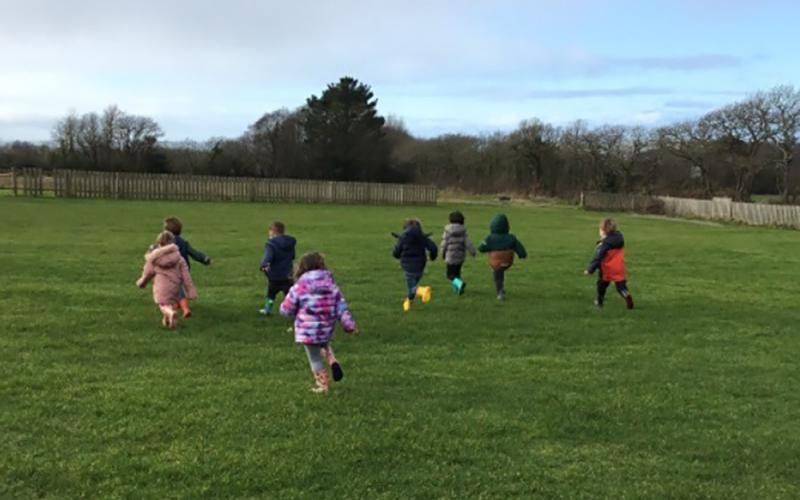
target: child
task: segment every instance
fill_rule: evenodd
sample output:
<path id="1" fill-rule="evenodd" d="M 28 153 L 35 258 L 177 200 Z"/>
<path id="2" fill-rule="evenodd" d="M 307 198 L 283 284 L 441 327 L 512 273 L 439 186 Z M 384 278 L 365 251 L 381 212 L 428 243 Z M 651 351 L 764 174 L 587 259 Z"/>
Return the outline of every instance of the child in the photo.
<path id="1" fill-rule="evenodd" d="M 268 233 L 269 238 L 265 245 L 265 249 L 260 268 L 265 274 L 268 282 L 266 302 L 264 308 L 259 311 L 262 315 L 270 316 L 278 293 L 281 292 L 286 296 L 293 284 L 291 276 L 295 254 L 296 238 L 285 234 L 285 226 L 282 222 L 276 221 L 269 226 Z"/>
<path id="2" fill-rule="evenodd" d="M 175 305 L 185 289 L 185 299 L 195 299 L 197 294 L 189 272 L 188 266 L 180 254 L 179 248 L 175 243 L 175 236 L 167 231 L 162 231 L 156 240 L 155 247 L 148 251 L 145 256 L 145 262 L 141 277 L 135 282 L 139 288 L 144 288 L 149 281 L 153 278 L 153 295 L 154 301 L 159 307 L 162 313 L 162 325 L 173 330 L 177 325 Z"/>
<path id="3" fill-rule="evenodd" d="M 341 323 L 344 330 L 350 334 L 355 333 L 357 328 L 346 302 L 334 280 L 331 272 L 327 270 L 323 255 L 314 252 L 302 255 L 295 276 L 296 282 L 291 288 L 280 306 L 280 313 L 285 316 L 294 317 L 294 331 L 296 343 L 303 344 L 317 385 L 311 391 L 318 393 L 327 393 L 329 389 L 328 373 L 323 363 L 323 357 L 330 365 L 334 381 L 342 380 L 343 372 L 330 345 L 337 321 Z"/>
<path id="4" fill-rule="evenodd" d="M 465 219 L 463 215 L 460 211 L 456 211 L 449 214 L 449 224 L 445 226 L 440 247 L 442 256 L 446 264 L 446 274 L 447 278 L 451 283 L 455 292 L 460 295 L 464 293 L 466 284 L 461 278 L 461 269 L 466 257 L 467 252 L 475 258 L 476 251 L 468 236 L 464 225 Z"/>
<path id="5" fill-rule="evenodd" d="M 613 219 L 608 218 L 601 221 L 599 227 L 599 240 L 592 260 L 583 274 L 589 275 L 599 269 L 597 285 L 597 296 L 594 303 L 598 307 L 603 308 L 605 294 L 610 282 L 614 282 L 618 292 L 624 299 L 629 310 L 634 308 L 633 298 L 628 289 L 624 258 L 624 238 Z"/>
<path id="6" fill-rule="evenodd" d="M 510 226 L 506 214 L 497 214 L 490 223 L 490 233 L 479 245 L 479 252 L 489 254 L 489 265 L 492 267 L 497 296 L 497 300 L 501 301 L 505 299 L 504 279 L 505 271 L 512 266 L 515 252 L 522 259 L 527 258 L 527 252 L 523 245 L 513 234 L 509 233 Z"/>
<path id="7" fill-rule="evenodd" d="M 191 269 L 191 264 L 189 257 L 207 266 L 211 264 L 211 259 L 202 252 L 192 247 L 186 240 L 181 237 L 182 227 L 181 221 L 176 217 L 169 217 L 164 220 L 164 230 L 172 233 L 175 237 L 175 242 L 180 252 L 180 254 L 186 263 L 189 270 Z M 182 289 L 177 303 L 182 311 L 183 317 L 186 318 L 190 317 L 192 313 L 189 306 L 189 302 L 185 295 L 185 291 Z"/>
<path id="8" fill-rule="evenodd" d="M 427 263 L 426 250 L 430 256 L 431 262 L 436 259 L 438 250 L 435 244 L 429 237 L 423 233 L 420 221 L 416 219 L 407 219 L 404 223 L 403 232 L 397 236 L 398 240 L 393 251 L 393 256 L 401 261 L 401 266 L 405 274 L 408 293 L 403 303 L 403 312 L 409 312 L 414 298 L 419 297 L 423 303 L 428 303 L 431 299 L 431 286 L 418 286 Z"/>

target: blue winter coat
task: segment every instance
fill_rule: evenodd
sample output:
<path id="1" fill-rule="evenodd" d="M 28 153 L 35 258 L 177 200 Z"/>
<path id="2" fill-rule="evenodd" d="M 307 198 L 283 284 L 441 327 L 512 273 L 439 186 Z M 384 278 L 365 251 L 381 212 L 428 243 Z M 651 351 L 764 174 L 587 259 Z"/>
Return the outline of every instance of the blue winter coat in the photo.
<path id="1" fill-rule="evenodd" d="M 270 280 L 283 280 L 291 278 L 295 253 L 296 239 L 288 235 L 278 235 L 268 240 L 265 245 L 265 251 L 261 263 L 261 269 L 267 268 L 267 275 Z"/>
<path id="2" fill-rule="evenodd" d="M 437 247 L 433 241 L 421 231 L 420 227 L 416 225 L 412 225 L 399 235 L 398 239 L 393 251 L 393 256 L 401 260 L 401 266 L 404 271 L 417 274 L 423 272 L 427 261 L 426 251 L 429 253 L 431 262 L 436 259 L 438 251 Z"/>

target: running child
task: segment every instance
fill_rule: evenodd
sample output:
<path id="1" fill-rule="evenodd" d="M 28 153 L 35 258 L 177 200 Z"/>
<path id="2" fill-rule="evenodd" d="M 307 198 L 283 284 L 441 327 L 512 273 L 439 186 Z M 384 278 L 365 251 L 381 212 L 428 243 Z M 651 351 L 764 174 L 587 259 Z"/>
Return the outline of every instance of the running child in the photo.
<path id="1" fill-rule="evenodd" d="M 304 346 L 315 381 L 312 391 L 318 393 L 327 393 L 329 389 L 329 376 L 323 360 L 330 366 L 334 382 L 343 379 L 343 371 L 334 354 L 331 344 L 337 320 L 349 335 L 357 331 L 357 327 L 345 300 L 332 275 L 327 269 L 323 255 L 314 252 L 302 255 L 295 276 L 296 282 L 290 289 L 288 294 L 280 305 L 280 313 L 285 316 L 294 317 L 294 326 L 295 342 Z"/>
<path id="2" fill-rule="evenodd" d="M 407 287 L 407 296 L 403 302 L 403 312 L 409 312 L 415 298 L 419 297 L 423 303 L 427 303 L 431 300 L 432 292 L 430 286 L 419 286 L 429 255 L 432 262 L 436 259 L 438 250 L 435 244 L 427 235 L 423 233 L 420 221 L 416 219 L 408 219 L 404 222 L 402 234 L 397 235 L 397 242 L 393 251 L 393 256 L 399 260 L 405 276 Z"/>
<path id="3" fill-rule="evenodd" d="M 446 267 L 446 274 L 448 281 L 450 281 L 455 292 L 459 295 L 463 294 L 467 284 L 461 279 L 461 269 L 468 253 L 475 258 L 476 250 L 468 236 L 466 228 L 464 225 L 465 221 L 463 214 L 459 210 L 449 214 L 449 224 L 445 225 L 440 246 L 442 257 L 445 261 Z"/>
<path id="4" fill-rule="evenodd" d="M 164 219 L 164 230 L 172 233 L 175 237 L 175 244 L 179 247 L 180 254 L 186 263 L 189 270 L 191 270 L 191 263 L 190 258 L 206 266 L 211 265 L 211 259 L 201 251 L 193 247 L 181 236 L 182 230 L 182 222 L 175 216 Z M 177 303 L 181 310 L 184 318 L 190 317 L 192 313 L 184 290 L 182 289 Z"/>
<path id="5" fill-rule="evenodd" d="M 135 284 L 140 288 L 144 288 L 149 281 L 153 280 L 153 297 L 162 314 L 162 325 L 171 329 L 175 329 L 177 325 L 176 305 L 185 291 L 184 299 L 195 299 L 197 295 L 187 264 L 181 256 L 179 248 L 175 243 L 175 236 L 170 232 L 164 231 L 158 235 L 154 245 L 145 255 L 145 262 L 141 276 Z"/>
<path id="6" fill-rule="evenodd" d="M 624 238 L 613 219 L 607 218 L 599 222 L 599 240 L 592 260 L 584 272 L 587 276 L 599 270 L 597 284 L 597 295 L 594 303 L 598 307 L 603 308 L 605 295 L 610 283 L 614 283 L 617 291 L 625 301 L 627 309 L 634 309 L 634 303 L 633 298 L 627 286 L 627 279 L 624 255 Z"/>
<path id="7" fill-rule="evenodd" d="M 259 312 L 263 315 L 270 316 L 278 293 L 282 293 L 286 296 L 293 284 L 292 275 L 293 262 L 295 255 L 296 238 L 285 234 L 285 226 L 282 222 L 276 221 L 269 226 L 268 233 L 269 238 L 265 245 L 265 249 L 260 268 L 267 278 L 267 293 L 265 305 Z"/>
<path id="8" fill-rule="evenodd" d="M 490 234 L 479 244 L 479 252 L 488 254 L 489 264 L 493 271 L 493 275 L 497 296 L 497 300 L 501 301 L 505 300 L 505 291 L 504 284 L 505 272 L 513 265 L 515 252 L 522 259 L 527 258 L 527 252 L 522 244 L 515 236 L 509 232 L 510 227 L 506 214 L 497 214 L 490 223 Z"/>

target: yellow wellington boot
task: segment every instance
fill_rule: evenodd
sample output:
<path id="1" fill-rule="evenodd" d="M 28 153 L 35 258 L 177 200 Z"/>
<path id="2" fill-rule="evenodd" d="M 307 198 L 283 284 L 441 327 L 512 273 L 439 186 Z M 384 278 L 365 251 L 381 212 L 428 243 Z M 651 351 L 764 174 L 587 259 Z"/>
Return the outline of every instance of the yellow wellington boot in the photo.
<path id="1" fill-rule="evenodd" d="M 417 287 L 417 297 L 421 299 L 424 304 L 430 302 L 431 298 L 432 291 L 430 286 Z"/>
<path id="2" fill-rule="evenodd" d="M 408 298 L 406 298 L 403 303 L 403 311 L 407 313 L 408 312 L 411 310 L 412 301 Z"/>

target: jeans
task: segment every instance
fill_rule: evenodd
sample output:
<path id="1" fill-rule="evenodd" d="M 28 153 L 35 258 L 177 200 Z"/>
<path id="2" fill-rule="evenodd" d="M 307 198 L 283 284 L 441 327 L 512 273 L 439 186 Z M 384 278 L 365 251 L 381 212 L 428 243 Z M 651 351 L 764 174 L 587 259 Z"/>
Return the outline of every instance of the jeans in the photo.
<path id="1" fill-rule="evenodd" d="M 417 286 L 422 277 L 422 273 L 415 273 L 405 272 L 405 276 L 408 292 L 408 298 L 412 300 L 416 297 Z"/>

